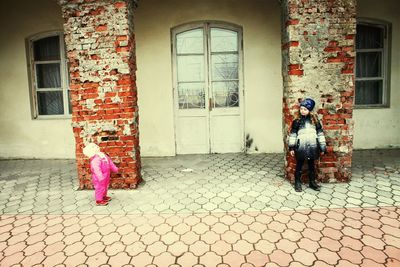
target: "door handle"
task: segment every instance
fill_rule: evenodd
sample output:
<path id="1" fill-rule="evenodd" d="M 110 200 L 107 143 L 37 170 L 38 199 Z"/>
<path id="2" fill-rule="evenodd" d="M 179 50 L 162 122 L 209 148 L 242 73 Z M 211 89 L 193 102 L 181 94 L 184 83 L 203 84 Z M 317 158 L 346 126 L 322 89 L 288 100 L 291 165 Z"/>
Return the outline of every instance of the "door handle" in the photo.
<path id="1" fill-rule="evenodd" d="M 209 98 L 209 111 L 212 111 L 213 106 L 212 108 L 213 103 L 212 102 L 212 98 Z"/>

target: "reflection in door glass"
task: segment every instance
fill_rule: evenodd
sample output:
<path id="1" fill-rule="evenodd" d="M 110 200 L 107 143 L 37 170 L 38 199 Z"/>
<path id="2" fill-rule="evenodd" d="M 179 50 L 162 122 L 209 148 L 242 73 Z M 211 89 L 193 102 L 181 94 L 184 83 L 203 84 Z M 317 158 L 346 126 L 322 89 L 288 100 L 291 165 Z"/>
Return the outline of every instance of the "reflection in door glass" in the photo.
<path id="1" fill-rule="evenodd" d="M 238 51 L 238 39 L 237 32 L 225 29 L 217 28 L 211 28 L 211 52 L 234 52 Z"/>
<path id="2" fill-rule="evenodd" d="M 176 35 L 176 55 L 178 92 L 178 97 L 179 109 L 204 109 L 209 98 L 213 108 L 239 107 L 239 45 L 238 32 L 232 30 L 215 27 L 208 28 L 209 34 L 205 36 L 205 29 L 195 29 L 182 32 Z M 208 47 L 204 41 L 207 36 L 210 38 L 207 43 L 211 45 Z M 208 58 L 210 61 L 204 60 Z"/>
<path id="3" fill-rule="evenodd" d="M 239 107 L 239 92 L 238 88 L 239 82 L 239 64 L 238 41 L 238 33 L 232 30 L 216 28 L 211 28 L 211 90 L 213 101 L 213 107 L 216 108 Z"/>
<path id="4" fill-rule="evenodd" d="M 205 107 L 205 98 L 204 83 L 179 83 L 178 86 L 179 108 L 180 109 L 204 109 Z"/>
<path id="5" fill-rule="evenodd" d="M 214 107 L 218 108 L 219 107 L 238 107 L 239 105 L 238 83 L 237 81 L 229 81 L 227 82 L 213 82 L 212 86 L 213 88 Z"/>
<path id="6" fill-rule="evenodd" d="M 212 63 L 212 79 L 215 80 L 238 79 L 238 55 L 236 54 L 214 54 L 211 59 Z"/>
<path id="7" fill-rule="evenodd" d="M 204 53 L 203 38 L 203 29 L 196 29 L 188 31 L 177 34 L 176 40 L 177 42 L 177 54 L 202 54 Z"/>
<path id="8" fill-rule="evenodd" d="M 192 56 L 178 56 L 177 60 L 178 74 L 178 82 L 200 81 L 204 81 L 204 57 L 203 55 L 197 56 L 199 55 Z"/>
<path id="9" fill-rule="evenodd" d="M 204 39 L 204 28 L 200 29 L 194 29 L 177 34 L 176 40 L 177 42 L 177 65 L 178 97 L 179 109 L 205 109 L 205 72 Z"/>

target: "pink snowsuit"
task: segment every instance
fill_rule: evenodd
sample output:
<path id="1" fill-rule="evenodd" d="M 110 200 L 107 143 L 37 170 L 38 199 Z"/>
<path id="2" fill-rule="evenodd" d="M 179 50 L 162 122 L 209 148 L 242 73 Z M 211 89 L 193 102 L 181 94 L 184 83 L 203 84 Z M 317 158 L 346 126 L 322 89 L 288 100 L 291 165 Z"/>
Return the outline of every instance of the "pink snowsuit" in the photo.
<path id="1" fill-rule="evenodd" d="M 118 172 L 118 169 L 106 154 L 104 158 L 97 154 L 90 158 L 90 165 L 92 176 L 92 180 L 95 190 L 95 197 L 96 201 L 102 201 L 107 194 L 108 187 L 110 182 L 110 176 L 111 172 Z"/>

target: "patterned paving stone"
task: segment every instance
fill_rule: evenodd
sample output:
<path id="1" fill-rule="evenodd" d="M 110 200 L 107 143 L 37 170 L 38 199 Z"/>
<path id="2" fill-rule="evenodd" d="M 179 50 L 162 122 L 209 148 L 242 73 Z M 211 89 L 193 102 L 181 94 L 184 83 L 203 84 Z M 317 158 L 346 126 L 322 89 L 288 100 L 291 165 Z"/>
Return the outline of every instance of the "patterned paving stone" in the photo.
<path id="1" fill-rule="evenodd" d="M 26 255 L 24 259 L 23 260 L 19 262 L 22 266 L 34 266 L 40 264 L 46 257 L 42 251 L 38 252 L 37 252 L 31 255 Z M 8 263 L 6 261 L 2 261 L 0 262 L 6 266 L 7 266 Z M 15 257 L 10 257 L 10 259 L 18 259 Z"/>
<path id="2" fill-rule="evenodd" d="M 274 250 L 276 251 L 272 252 L 270 256 L 269 256 L 272 262 L 277 263 L 278 266 L 289 266 L 293 259 L 291 255 L 281 250 Z"/>
<path id="3" fill-rule="evenodd" d="M 181 265 L 182 266 L 193 266 L 198 262 L 198 258 L 190 252 L 185 252 L 183 255 L 178 258 L 177 263 Z"/>
<path id="4" fill-rule="evenodd" d="M 307 238 L 303 237 L 297 244 L 299 247 L 300 248 L 305 249 L 306 251 L 314 253 L 317 252 L 317 251 L 320 246 L 318 242 L 311 240 Z"/>
<path id="5" fill-rule="evenodd" d="M 0 266 L 33 266 L 38 263 L 47 266 L 70 266 L 77 262 L 84 266 L 204 266 L 400 266 L 400 198 L 400 161 L 400 150 L 372 151 L 354 151 L 353 180 L 348 184 L 323 184 L 321 193 L 307 190 L 299 194 L 294 194 L 292 186 L 282 178 L 281 154 L 244 155 L 240 154 L 186 156 L 167 159 L 144 159 L 143 172 L 146 184 L 133 191 L 111 190 L 112 201 L 108 207 L 97 207 L 93 205 L 93 191 L 76 191 L 75 166 L 73 161 L 66 160 L 12 161 L 0 161 L 0 262 Z M 189 173 L 180 171 L 189 167 L 195 171 Z"/>
<path id="6" fill-rule="evenodd" d="M 244 256 L 234 251 L 232 251 L 230 252 L 224 256 L 223 257 L 223 262 L 225 263 L 229 266 L 235 267 L 236 266 L 241 266 L 246 261 Z"/>

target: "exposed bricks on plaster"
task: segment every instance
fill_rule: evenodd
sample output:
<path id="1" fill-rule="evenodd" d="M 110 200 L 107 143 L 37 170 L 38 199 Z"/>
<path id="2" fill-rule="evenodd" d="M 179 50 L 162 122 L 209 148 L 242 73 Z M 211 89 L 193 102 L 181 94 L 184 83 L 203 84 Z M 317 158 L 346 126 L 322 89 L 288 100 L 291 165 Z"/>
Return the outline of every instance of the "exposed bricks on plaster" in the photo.
<path id="1" fill-rule="evenodd" d="M 350 171 L 353 133 L 353 121 L 352 117 L 354 92 L 354 62 L 355 54 L 354 49 L 355 23 L 355 1 L 333 0 L 287 0 L 282 2 L 282 14 L 284 14 L 282 32 L 282 51 L 284 94 L 283 106 L 284 118 L 284 139 L 285 143 L 293 119 L 299 107 L 299 102 L 304 96 L 313 97 L 317 101 L 316 109 L 323 124 L 328 142 L 328 154 L 323 157 L 319 165 L 320 173 L 320 179 L 324 181 L 347 181 L 351 175 Z M 292 180 L 295 164 L 294 158 L 286 157 L 286 173 L 288 178 Z"/>
<path id="2" fill-rule="evenodd" d="M 97 1 L 81 0 L 72 0 L 68 1 L 61 1 L 65 21 L 64 28 L 68 57 L 70 64 L 70 85 L 73 110 L 72 115 L 72 123 L 76 144 L 77 169 L 80 180 L 80 188 L 92 188 L 87 160 L 82 153 L 82 148 L 88 142 L 95 142 L 118 163 L 121 172 L 112 176 L 111 187 L 116 188 L 135 187 L 141 181 L 137 98 L 135 76 L 135 52 L 132 17 L 134 1 L 124 1 L 102 0 Z"/>
<path id="3" fill-rule="evenodd" d="M 355 13 L 355 4 L 351 1 L 335 1 L 288 1 L 289 12 L 283 12 L 288 14 L 285 22 L 286 32 L 284 36 L 284 45 L 288 48 L 306 50 L 301 52 L 303 53 L 309 49 L 321 49 L 326 47 L 325 43 L 330 43 L 329 36 L 341 35 L 345 31 L 349 37 L 353 35 L 348 32 L 355 33 L 355 17 L 351 17 L 347 16 L 346 12 Z M 354 41 L 345 38 L 336 43 L 336 49 L 340 49 L 344 47 L 350 48 Z M 336 62 L 345 62 L 355 56 L 353 55 L 347 58 L 340 54 L 336 57 L 332 57 L 329 62 L 336 60 Z M 290 54 L 292 62 L 298 60 L 296 57 L 298 53 L 295 52 Z M 331 51 L 334 52 L 351 52 L 344 48 L 343 51 Z M 325 39 L 320 39 L 322 34 Z M 294 74 L 298 76 L 301 72 Z M 335 17 L 330 16 L 335 13 Z M 302 30 L 297 30 L 300 26 Z M 314 5 L 313 8 L 309 6 Z"/>

